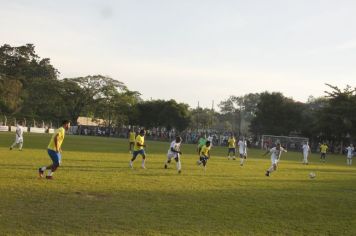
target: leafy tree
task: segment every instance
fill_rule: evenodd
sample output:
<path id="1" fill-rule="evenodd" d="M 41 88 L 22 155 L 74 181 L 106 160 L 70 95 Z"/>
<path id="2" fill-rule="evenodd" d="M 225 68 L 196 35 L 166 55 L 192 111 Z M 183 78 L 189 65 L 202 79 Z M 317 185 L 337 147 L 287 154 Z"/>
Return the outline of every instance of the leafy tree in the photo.
<path id="1" fill-rule="evenodd" d="M 301 128 L 299 124 L 303 108 L 303 104 L 296 102 L 289 98 L 284 97 L 281 93 L 271 93 L 265 92 L 260 95 L 260 101 L 257 106 L 256 115 L 252 120 L 250 128 L 253 133 L 257 135 L 267 134 L 276 135 L 288 135 L 292 132 L 299 133 Z"/>
<path id="2" fill-rule="evenodd" d="M 179 132 L 187 128 L 189 124 L 190 120 L 190 115 L 187 104 L 178 103 L 174 100 L 165 101 L 163 100 L 155 100 L 151 101 L 147 101 L 137 104 L 137 107 L 139 115 L 138 123 L 148 128 L 159 127 L 166 127 L 167 129 L 176 128 Z"/>

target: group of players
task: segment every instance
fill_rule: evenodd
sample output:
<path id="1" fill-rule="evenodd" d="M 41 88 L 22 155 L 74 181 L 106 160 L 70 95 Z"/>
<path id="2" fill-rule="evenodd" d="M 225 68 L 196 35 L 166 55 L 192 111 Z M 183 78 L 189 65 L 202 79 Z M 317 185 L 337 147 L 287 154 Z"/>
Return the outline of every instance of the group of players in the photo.
<path id="1" fill-rule="evenodd" d="M 51 158 L 52 164 L 48 166 L 39 167 L 38 171 L 40 178 L 53 179 L 53 173 L 57 170 L 61 163 L 61 146 L 65 137 L 65 133 L 70 127 L 70 120 L 64 120 L 60 128 L 55 131 L 50 140 L 47 150 L 49 157 Z M 129 137 L 129 152 L 132 153 L 132 157 L 129 163 L 130 168 L 133 168 L 133 164 L 139 154 L 142 156 L 142 162 L 141 166 L 144 170 L 146 157 L 145 148 L 145 130 L 141 129 L 138 135 L 132 130 L 130 130 Z M 181 157 L 182 153 L 180 149 L 182 141 L 182 137 L 178 136 L 171 143 L 167 153 L 167 159 L 164 164 L 164 168 L 167 169 L 173 158 L 176 163 L 176 167 L 179 174 L 181 173 Z M 206 170 L 207 163 L 210 157 L 210 151 L 212 144 L 212 140 L 206 140 L 203 136 L 199 138 L 197 149 L 199 157 L 197 164 L 203 166 L 204 170 Z M 282 147 L 280 143 L 277 143 L 276 146 L 266 151 L 263 155 L 271 154 L 271 165 L 269 169 L 267 169 L 265 175 L 269 177 L 272 172 L 276 171 L 282 152 L 287 152 L 287 150 Z M 23 144 L 23 135 L 24 129 L 19 121 L 16 127 L 16 135 L 15 142 L 10 147 L 10 151 L 17 145 L 19 145 L 19 150 L 22 150 Z M 236 159 L 236 140 L 232 133 L 228 140 L 228 147 L 227 160 Z M 242 137 L 237 144 L 239 149 L 240 165 L 243 166 L 247 156 L 247 143 Z M 308 164 L 308 156 L 311 151 L 308 143 L 304 143 L 302 148 L 303 152 L 303 164 Z M 346 149 L 347 151 L 347 165 L 351 165 L 355 149 L 351 143 Z M 325 162 L 326 153 L 328 149 L 328 147 L 324 142 L 320 147 L 321 156 L 321 160 Z M 44 172 L 48 171 L 47 174 Z"/>
<path id="2" fill-rule="evenodd" d="M 133 164 L 139 154 L 142 156 L 142 161 L 141 168 L 145 169 L 145 163 L 146 157 L 144 139 L 145 135 L 145 131 L 143 128 L 136 137 L 136 133 L 131 129 L 129 133 L 129 153 L 132 153 L 132 158 L 129 163 L 130 168 L 133 168 Z M 178 136 L 171 142 L 167 154 L 167 159 L 164 164 L 164 168 L 167 169 L 169 165 L 172 161 L 172 158 L 176 163 L 176 168 L 179 174 L 181 173 L 181 157 L 182 153 L 180 149 L 182 141 L 182 137 Z M 197 164 L 203 166 L 204 170 L 206 170 L 207 163 L 210 157 L 210 150 L 212 146 L 212 141 L 207 139 L 203 136 L 201 136 L 198 141 L 197 151 L 199 156 L 199 161 L 198 159 Z M 228 151 L 227 158 L 235 160 L 236 158 L 236 141 L 233 135 L 231 134 L 228 140 Z M 245 140 L 241 139 L 237 144 L 239 147 L 240 161 L 240 165 L 243 166 L 244 162 L 247 157 L 247 144 Z"/>

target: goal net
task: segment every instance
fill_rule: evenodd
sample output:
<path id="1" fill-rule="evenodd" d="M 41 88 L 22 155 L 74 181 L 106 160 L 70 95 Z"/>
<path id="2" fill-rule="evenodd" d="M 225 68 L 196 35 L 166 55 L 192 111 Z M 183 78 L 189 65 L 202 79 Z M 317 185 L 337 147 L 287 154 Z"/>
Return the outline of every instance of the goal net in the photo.
<path id="1" fill-rule="evenodd" d="M 292 150 L 301 151 L 302 146 L 305 142 L 309 142 L 309 138 L 303 137 L 280 136 L 268 135 L 262 135 L 261 145 L 261 149 L 265 149 L 266 150 L 273 147 L 278 143 L 280 143 L 282 147 Z"/>

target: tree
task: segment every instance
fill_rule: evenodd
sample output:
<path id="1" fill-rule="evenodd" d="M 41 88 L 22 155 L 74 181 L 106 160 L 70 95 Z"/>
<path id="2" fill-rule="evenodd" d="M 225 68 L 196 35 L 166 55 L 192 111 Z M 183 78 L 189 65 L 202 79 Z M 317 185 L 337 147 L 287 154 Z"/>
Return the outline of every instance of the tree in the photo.
<path id="1" fill-rule="evenodd" d="M 221 112 L 225 119 L 226 120 L 230 121 L 232 125 L 232 129 L 241 133 L 248 133 L 248 127 L 255 115 L 258 103 L 260 98 L 260 94 L 256 93 L 250 93 L 243 96 L 231 96 L 226 100 L 221 102 L 219 105 Z"/>
<path id="2" fill-rule="evenodd" d="M 323 138 L 330 140 L 344 141 L 347 137 L 351 136 L 356 137 L 356 89 L 349 86 L 342 90 L 335 86 L 329 84 L 325 84 L 333 91 L 325 91 L 328 103 L 322 108 L 320 113 L 317 118 L 318 124 L 318 130 Z"/>
<path id="3" fill-rule="evenodd" d="M 165 101 L 163 100 L 155 100 L 151 101 L 148 101 L 137 104 L 137 107 L 139 115 L 138 123 L 148 128 L 159 127 L 165 127 L 168 129 L 176 128 L 179 132 L 187 128 L 189 124 L 190 120 L 190 114 L 188 108 L 190 107 L 186 104 L 178 103 L 174 100 Z"/>
<path id="4" fill-rule="evenodd" d="M 281 93 L 271 93 L 265 92 L 260 95 L 260 101 L 257 106 L 256 115 L 252 120 L 250 127 L 250 130 L 256 135 L 268 134 L 275 135 L 289 135 L 291 132 L 298 133 L 300 132 L 300 123 L 303 107 L 303 103 L 298 103 L 289 98 L 284 97 Z"/>

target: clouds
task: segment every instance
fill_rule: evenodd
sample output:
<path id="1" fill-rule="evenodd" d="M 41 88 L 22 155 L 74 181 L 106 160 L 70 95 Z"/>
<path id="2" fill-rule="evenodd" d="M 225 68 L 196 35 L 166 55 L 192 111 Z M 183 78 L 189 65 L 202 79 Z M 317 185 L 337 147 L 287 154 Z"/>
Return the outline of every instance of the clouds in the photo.
<path id="1" fill-rule="evenodd" d="M 2 31 L 1 40 L 13 46 L 33 42 L 40 57 L 50 57 L 53 64 L 61 71 L 61 77 L 84 76 L 90 74 L 104 74 L 123 81 L 130 89 L 140 91 L 145 98 L 172 98 L 195 107 L 199 100 L 201 105 L 211 107 L 211 101 L 215 99 L 215 104 L 231 95 L 242 95 L 250 92 L 277 91 L 301 101 L 306 101 L 309 95 L 319 96 L 323 94 L 325 82 L 341 86 L 352 83 L 355 79 L 356 43 L 356 17 L 353 11 L 356 5 L 353 1 L 218 1 L 106 1 L 89 1 L 4 1 L 0 10 L 2 17 L 0 24 Z"/>

